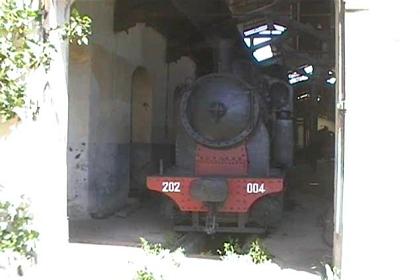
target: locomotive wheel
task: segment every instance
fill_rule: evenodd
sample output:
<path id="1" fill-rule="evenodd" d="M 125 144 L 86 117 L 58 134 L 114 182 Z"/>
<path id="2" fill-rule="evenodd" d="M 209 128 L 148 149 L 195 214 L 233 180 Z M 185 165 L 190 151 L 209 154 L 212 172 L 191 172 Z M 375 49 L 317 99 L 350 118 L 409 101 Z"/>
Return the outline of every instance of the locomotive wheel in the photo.
<path id="1" fill-rule="evenodd" d="M 183 213 L 179 210 L 177 206 L 171 199 L 164 198 L 161 200 L 160 211 L 163 217 L 169 221 L 174 225 L 185 223 L 188 219 L 188 215 Z"/>
<path id="2" fill-rule="evenodd" d="M 283 194 L 275 196 L 264 197 L 260 200 L 256 202 L 256 203 L 252 208 L 250 212 L 250 221 L 257 224 L 257 225 L 265 228 L 272 227 L 279 225 L 282 219 L 283 205 Z"/>
<path id="3" fill-rule="evenodd" d="M 174 219 L 175 211 L 175 207 L 174 203 L 171 200 L 164 198 L 161 201 L 160 208 L 160 212 L 162 216 L 166 219 L 170 221 L 173 221 Z"/>

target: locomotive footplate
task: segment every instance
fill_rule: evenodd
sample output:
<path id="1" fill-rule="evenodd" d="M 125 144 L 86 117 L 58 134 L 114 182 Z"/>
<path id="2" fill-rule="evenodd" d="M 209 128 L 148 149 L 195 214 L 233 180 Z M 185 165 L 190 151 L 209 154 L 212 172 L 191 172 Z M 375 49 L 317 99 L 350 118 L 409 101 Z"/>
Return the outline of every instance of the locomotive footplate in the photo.
<path id="1" fill-rule="evenodd" d="M 241 177 L 237 178 L 221 177 L 174 177 L 152 176 L 147 178 L 147 185 L 148 189 L 162 193 L 171 199 L 178 207 L 181 212 L 191 213 L 192 217 L 192 221 L 191 225 L 179 225 L 174 228 L 178 231 L 195 231 L 206 232 L 209 234 L 216 232 L 238 232 L 261 233 L 266 229 L 246 227 L 248 216 L 250 209 L 255 202 L 264 196 L 278 194 L 284 190 L 283 178 L 251 178 Z M 235 216 L 235 222 L 230 226 L 219 226 L 219 222 L 224 216 Z"/>

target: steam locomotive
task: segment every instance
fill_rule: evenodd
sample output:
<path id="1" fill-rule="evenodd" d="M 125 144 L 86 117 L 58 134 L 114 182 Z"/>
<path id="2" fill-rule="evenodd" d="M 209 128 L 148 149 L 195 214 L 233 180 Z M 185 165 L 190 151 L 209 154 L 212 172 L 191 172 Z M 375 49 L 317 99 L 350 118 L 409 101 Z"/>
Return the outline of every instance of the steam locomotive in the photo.
<path id="1" fill-rule="evenodd" d="M 218 232 L 243 233 L 262 233 L 269 227 L 274 226 L 280 221 L 283 207 L 283 194 L 285 190 L 285 170 L 293 163 L 293 92 L 287 82 L 276 78 L 260 76 L 257 83 L 248 83 L 242 76 L 229 73 L 213 73 L 201 77 L 183 88 L 178 101 L 178 108 L 175 165 L 156 176 L 147 177 L 147 189 L 161 193 L 166 197 L 167 213 L 174 221 L 174 230 L 179 231 L 193 231 L 211 234 Z"/>

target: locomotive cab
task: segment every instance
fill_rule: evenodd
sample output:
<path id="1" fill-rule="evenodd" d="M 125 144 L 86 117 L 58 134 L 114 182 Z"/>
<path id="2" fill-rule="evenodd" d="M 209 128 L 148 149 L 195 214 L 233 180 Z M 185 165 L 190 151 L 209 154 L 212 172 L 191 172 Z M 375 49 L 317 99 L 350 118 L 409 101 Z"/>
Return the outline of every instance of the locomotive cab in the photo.
<path id="1" fill-rule="evenodd" d="M 179 115 L 177 119 L 177 126 L 175 166 L 166 170 L 158 176 L 148 176 L 147 187 L 152 190 L 166 195 L 169 214 L 174 220 L 176 231 L 201 231 L 210 234 L 217 232 L 242 232 L 261 233 L 271 226 L 275 226 L 281 218 L 283 193 L 285 189 L 284 176 L 284 169 L 293 162 L 293 128 L 292 119 L 293 105 L 292 90 L 288 84 L 278 79 L 267 80 L 268 87 L 261 88 L 250 85 L 235 75 L 226 73 L 217 73 L 204 76 L 183 89 L 178 102 L 179 108 Z"/>

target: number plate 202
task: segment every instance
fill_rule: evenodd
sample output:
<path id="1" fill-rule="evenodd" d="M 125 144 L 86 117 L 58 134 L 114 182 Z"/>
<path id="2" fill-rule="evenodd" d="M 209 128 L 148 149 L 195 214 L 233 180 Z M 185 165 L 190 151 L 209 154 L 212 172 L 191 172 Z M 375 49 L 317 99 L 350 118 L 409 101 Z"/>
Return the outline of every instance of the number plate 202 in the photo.
<path id="1" fill-rule="evenodd" d="M 181 183 L 179 182 L 168 181 L 164 181 L 163 183 L 162 181 L 162 192 L 167 193 L 177 193 L 181 192 Z"/>

